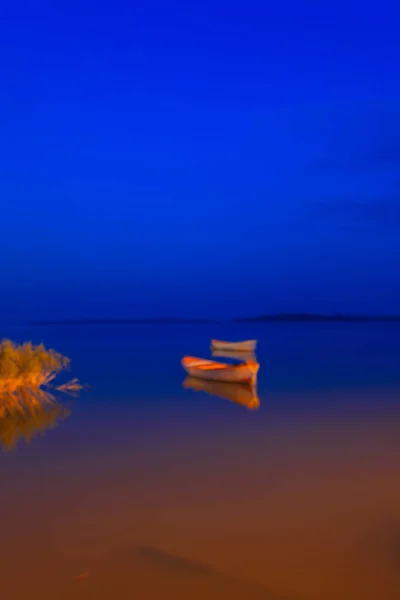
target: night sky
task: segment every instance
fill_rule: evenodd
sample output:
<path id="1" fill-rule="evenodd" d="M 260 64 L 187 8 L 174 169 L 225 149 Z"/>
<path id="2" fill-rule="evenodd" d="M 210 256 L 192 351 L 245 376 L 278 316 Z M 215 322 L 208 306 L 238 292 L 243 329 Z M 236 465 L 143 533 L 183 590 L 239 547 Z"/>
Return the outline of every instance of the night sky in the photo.
<path id="1" fill-rule="evenodd" d="M 1 257 L 0 310 L 3 319 L 178 316 L 225 317 L 284 311 L 368 313 L 400 313 L 400 6 L 393 2 L 282 2 L 214 0 L 210 2 L 86 1 L 22 2 L 3 7 L 0 28 L 0 81 Z"/>

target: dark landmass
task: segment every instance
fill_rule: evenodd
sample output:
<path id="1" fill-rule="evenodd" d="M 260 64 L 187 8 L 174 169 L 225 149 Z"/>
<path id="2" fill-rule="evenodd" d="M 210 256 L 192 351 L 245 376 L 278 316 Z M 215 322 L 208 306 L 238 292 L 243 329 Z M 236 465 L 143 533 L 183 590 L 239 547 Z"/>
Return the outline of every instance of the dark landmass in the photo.
<path id="1" fill-rule="evenodd" d="M 337 314 L 329 315 L 306 313 L 278 313 L 280 314 L 264 315 L 253 317 L 236 318 L 231 321 L 236 322 L 255 322 L 278 321 L 331 321 L 335 322 L 350 321 L 360 321 L 364 322 L 373 321 L 400 321 L 400 315 L 349 315 Z"/>
<path id="2" fill-rule="evenodd" d="M 227 323 L 254 322 L 277 322 L 281 321 L 292 322 L 317 322 L 321 321 L 334 322 L 372 322 L 376 321 L 381 322 L 392 322 L 396 321 L 400 322 L 400 315 L 348 315 L 338 314 L 328 315 L 308 313 L 277 313 L 279 314 L 262 315 L 254 317 L 248 317 L 229 319 L 224 321 L 213 319 L 164 318 L 132 319 L 95 319 L 63 320 L 33 321 L 27 324 L 31 326 L 52 325 L 107 325 L 148 324 L 177 324 L 181 323 L 194 324 L 196 323 L 201 324 L 223 322 Z"/>

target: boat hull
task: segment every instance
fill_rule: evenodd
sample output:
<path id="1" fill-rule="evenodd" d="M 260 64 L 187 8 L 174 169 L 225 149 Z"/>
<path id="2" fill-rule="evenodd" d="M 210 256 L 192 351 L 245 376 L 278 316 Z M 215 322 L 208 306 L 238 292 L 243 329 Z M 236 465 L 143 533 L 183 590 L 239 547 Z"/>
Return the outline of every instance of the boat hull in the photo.
<path id="1" fill-rule="evenodd" d="M 211 342 L 211 348 L 217 350 L 229 350 L 239 352 L 243 351 L 244 352 L 254 352 L 257 344 L 257 340 L 249 340 L 238 342 L 230 342 L 212 339 Z"/>
<path id="2" fill-rule="evenodd" d="M 244 361 L 256 361 L 256 356 L 254 352 L 248 351 L 221 350 L 212 348 L 212 358 L 228 358 L 233 360 Z"/>
<path id="3" fill-rule="evenodd" d="M 250 361 L 239 365 L 230 365 L 225 363 L 221 363 L 193 357 L 185 357 L 182 361 L 182 365 L 188 375 L 195 378 L 213 381 L 217 381 L 237 383 L 255 384 L 259 366 L 257 362 Z"/>

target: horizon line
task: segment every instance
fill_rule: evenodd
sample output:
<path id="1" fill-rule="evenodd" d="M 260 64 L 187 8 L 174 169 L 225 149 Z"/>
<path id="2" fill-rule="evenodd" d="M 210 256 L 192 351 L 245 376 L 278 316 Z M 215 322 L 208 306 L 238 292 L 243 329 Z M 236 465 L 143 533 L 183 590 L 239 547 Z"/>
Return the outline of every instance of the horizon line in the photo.
<path id="1" fill-rule="evenodd" d="M 251 317 L 237 317 L 222 319 L 213 318 L 169 317 L 127 318 L 95 318 L 67 319 L 33 320 L 28 322 L 27 326 L 54 325 L 74 325 L 97 324 L 124 324 L 189 323 L 224 323 L 247 322 L 280 321 L 389 321 L 400 321 L 400 315 L 375 315 L 371 314 L 367 315 L 335 313 L 334 314 L 314 313 L 273 313 Z"/>

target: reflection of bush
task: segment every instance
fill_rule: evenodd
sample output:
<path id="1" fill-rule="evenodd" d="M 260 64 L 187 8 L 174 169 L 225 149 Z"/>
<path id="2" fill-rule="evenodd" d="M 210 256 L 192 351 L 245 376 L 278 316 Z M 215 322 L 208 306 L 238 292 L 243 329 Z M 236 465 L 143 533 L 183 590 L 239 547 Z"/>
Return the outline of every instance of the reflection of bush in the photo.
<path id="1" fill-rule="evenodd" d="M 46 430 L 55 428 L 60 420 L 68 416 L 70 411 L 57 403 L 56 399 L 50 394 L 40 389 L 33 390 L 25 388 L 14 392 L 0 395 L 0 442 L 5 450 L 9 450 L 14 449 L 21 440 L 25 440 L 29 444 L 34 435 L 43 434 Z"/>

